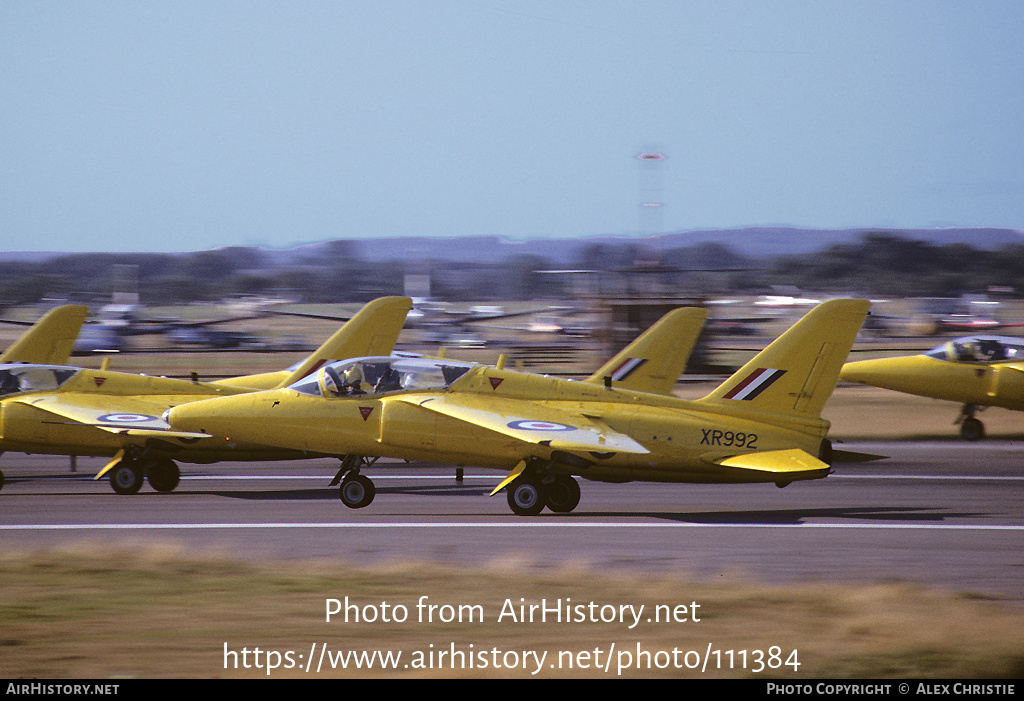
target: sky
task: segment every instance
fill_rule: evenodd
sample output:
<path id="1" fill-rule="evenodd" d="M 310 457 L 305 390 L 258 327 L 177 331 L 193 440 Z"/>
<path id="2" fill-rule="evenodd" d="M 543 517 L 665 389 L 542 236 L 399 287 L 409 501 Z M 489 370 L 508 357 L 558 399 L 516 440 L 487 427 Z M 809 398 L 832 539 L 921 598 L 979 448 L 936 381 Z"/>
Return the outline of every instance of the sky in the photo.
<path id="1" fill-rule="evenodd" d="M 289 246 L 338 238 L 496 236 L 512 239 L 619 236 L 759 225 L 914 228 L 986 226 L 1024 228 L 1024 4 L 1017 0 L 970 2 L 938 0 L 347 0 L 286 2 L 273 0 L 9 0 L 0 4 L 0 230 L 5 250 L 108 251 L 187 251 L 234 245 Z"/>

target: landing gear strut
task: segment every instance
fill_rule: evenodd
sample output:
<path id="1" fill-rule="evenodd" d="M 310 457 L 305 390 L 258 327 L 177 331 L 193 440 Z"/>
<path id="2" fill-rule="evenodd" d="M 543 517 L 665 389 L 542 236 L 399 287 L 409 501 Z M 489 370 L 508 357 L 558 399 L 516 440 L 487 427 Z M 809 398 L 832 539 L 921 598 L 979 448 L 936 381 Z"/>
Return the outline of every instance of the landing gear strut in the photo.
<path id="1" fill-rule="evenodd" d="M 164 493 L 172 492 L 180 483 L 180 470 L 174 461 L 165 457 L 147 456 L 145 452 L 135 450 L 125 454 L 109 471 L 109 478 L 112 489 L 119 494 L 134 494 L 139 491 L 144 481 L 148 480 L 151 487 L 156 491 Z"/>
<path id="2" fill-rule="evenodd" d="M 350 508 L 356 509 L 368 506 L 372 501 L 375 495 L 375 487 L 372 481 L 365 476 L 349 474 L 343 480 L 339 489 L 339 496 L 343 503 Z"/>
<path id="3" fill-rule="evenodd" d="M 366 461 L 363 457 L 355 455 L 348 455 L 341 461 L 341 467 L 329 486 L 336 486 L 340 480 L 339 495 L 342 502 L 347 506 L 354 509 L 367 507 L 373 500 L 375 495 L 375 485 L 370 479 L 360 474 L 359 471 L 363 465 L 371 465 L 376 459 Z"/>
<path id="4" fill-rule="evenodd" d="M 553 462 L 538 468 L 538 462 L 532 462 L 510 483 L 506 487 L 508 505 L 515 514 L 523 516 L 533 516 L 539 514 L 545 506 L 554 513 L 568 513 L 577 507 L 581 496 L 579 484 L 573 477 L 561 473 L 552 474 L 549 470 Z"/>
<path id="5" fill-rule="evenodd" d="M 984 426 L 982 422 L 974 416 L 978 408 L 974 405 L 968 404 L 963 407 L 959 416 L 956 422 L 960 424 L 960 436 L 964 440 L 973 442 L 981 439 L 985 436 Z"/>

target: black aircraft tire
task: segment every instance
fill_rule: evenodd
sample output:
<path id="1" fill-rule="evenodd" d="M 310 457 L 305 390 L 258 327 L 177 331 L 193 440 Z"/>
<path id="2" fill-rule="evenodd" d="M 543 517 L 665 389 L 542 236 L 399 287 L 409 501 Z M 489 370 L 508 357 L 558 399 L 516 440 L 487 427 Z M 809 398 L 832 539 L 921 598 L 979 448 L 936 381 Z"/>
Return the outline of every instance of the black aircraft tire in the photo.
<path id="1" fill-rule="evenodd" d="M 350 508 L 356 509 L 366 507 L 373 501 L 375 494 L 375 486 L 371 480 L 364 476 L 357 475 L 343 480 L 339 488 L 339 496 L 343 503 Z"/>
<path id="2" fill-rule="evenodd" d="M 533 516 L 539 514 L 543 509 L 546 503 L 543 486 L 537 481 L 520 476 L 507 487 L 507 499 L 509 506 L 514 513 L 521 516 Z"/>
<path id="3" fill-rule="evenodd" d="M 963 440 L 973 442 L 982 439 L 985 435 L 983 423 L 979 420 L 972 417 L 968 417 L 963 420 L 960 429 L 960 435 Z"/>
<path id="4" fill-rule="evenodd" d="M 579 504 L 581 493 L 578 482 L 570 476 L 564 475 L 558 475 L 552 483 L 545 485 L 545 505 L 554 513 L 569 513 Z"/>
<path id="5" fill-rule="evenodd" d="M 176 488 L 180 482 L 180 470 L 174 461 L 169 459 L 157 459 L 149 467 L 147 477 L 150 485 L 156 492 L 167 493 L 171 492 Z"/>
<path id="6" fill-rule="evenodd" d="M 4 485 L 4 479 L 5 479 L 3 474 L 1 470 L 0 473 L 0 489 L 1 491 Z"/>
<path id="7" fill-rule="evenodd" d="M 138 493 L 144 481 L 144 476 L 142 471 L 135 463 L 122 460 L 110 471 L 109 476 L 111 486 L 116 493 L 125 495 Z"/>

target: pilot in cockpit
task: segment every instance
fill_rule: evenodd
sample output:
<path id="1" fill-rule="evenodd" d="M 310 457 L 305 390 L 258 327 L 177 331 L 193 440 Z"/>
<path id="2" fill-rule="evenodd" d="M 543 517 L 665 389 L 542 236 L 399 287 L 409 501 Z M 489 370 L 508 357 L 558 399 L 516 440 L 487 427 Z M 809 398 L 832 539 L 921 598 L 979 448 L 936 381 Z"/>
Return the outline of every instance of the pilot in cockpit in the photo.
<path id="1" fill-rule="evenodd" d="M 980 339 L 978 343 L 981 358 L 986 361 L 999 361 L 1007 359 L 1007 354 L 1005 348 L 999 341 L 992 339 Z"/>
<path id="2" fill-rule="evenodd" d="M 333 366 L 326 366 L 323 370 L 323 386 L 324 396 L 330 396 L 339 397 L 365 394 L 361 387 L 362 375 L 359 365 L 353 365 L 346 370 L 342 376 Z"/>
<path id="3" fill-rule="evenodd" d="M 384 368 L 374 387 L 374 393 L 383 393 L 398 390 L 402 388 L 402 379 L 401 374 L 394 369 L 389 363 Z"/>
<path id="4" fill-rule="evenodd" d="M 18 376 L 11 372 L 6 370 L 4 371 L 0 371 L 0 395 L 12 394 L 20 391 L 20 385 Z"/>
<path id="5" fill-rule="evenodd" d="M 344 379 L 341 390 L 342 394 L 351 395 L 362 395 L 366 393 L 362 388 L 362 382 L 363 378 L 360 366 L 357 364 L 350 367 L 345 373 Z"/>

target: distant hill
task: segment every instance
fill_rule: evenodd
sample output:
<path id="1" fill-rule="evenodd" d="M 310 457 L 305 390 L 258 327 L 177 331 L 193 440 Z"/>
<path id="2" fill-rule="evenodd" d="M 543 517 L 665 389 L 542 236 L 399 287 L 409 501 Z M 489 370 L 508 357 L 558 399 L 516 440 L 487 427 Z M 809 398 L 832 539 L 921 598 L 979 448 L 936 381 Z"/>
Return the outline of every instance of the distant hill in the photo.
<path id="1" fill-rule="evenodd" d="M 714 230 L 700 230 L 643 237 L 599 236 L 584 238 L 553 238 L 522 240 L 469 236 L 445 238 L 412 237 L 361 239 L 353 240 L 356 254 L 364 260 L 380 261 L 416 258 L 470 262 L 489 262 L 519 255 L 538 255 L 558 265 L 571 265 L 578 260 L 580 252 L 592 245 L 617 246 L 639 244 L 649 251 L 656 252 L 711 243 L 723 245 L 743 256 L 760 259 L 813 252 L 835 244 L 856 243 L 867 233 L 881 232 L 910 239 L 921 240 L 934 244 L 966 243 L 978 249 L 993 250 L 1007 244 L 1024 244 L 1024 230 L 986 227 L 969 228 L 916 229 L 853 228 L 836 230 L 765 226 Z M 309 244 L 288 251 L 309 251 L 321 244 Z"/>
<path id="2" fill-rule="evenodd" d="M 473 263 L 485 263 L 525 255 L 541 256 L 554 265 L 575 265 L 586 248 L 596 245 L 620 246 L 639 245 L 652 254 L 710 243 L 725 246 L 740 255 L 755 259 L 810 253 L 835 244 L 858 243 L 866 233 L 883 233 L 936 244 L 964 243 L 983 250 L 993 250 L 1008 244 L 1024 244 L 1024 230 L 988 227 L 927 229 L 891 229 L 875 227 L 840 229 L 813 229 L 779 226 L 760 226 L 743 228 L 690 231 L 644 237 L 614 236 L 597 236 L 585 238 L 552 238 L 515 240 L 484 236 L 468 236 L 444 238 L 416 237 L 395 237 L 350 240 L 354 256 L 365 261 L 424 259 Z M 301 245 L 285 249 L 260 249 L 269 261 L 284 264 L 316 256 L 319 248 L 329 246 L 331 241 Z M 0 252 L 0 260 L 36 262 L 69 252 L 15 252 Z"/>

